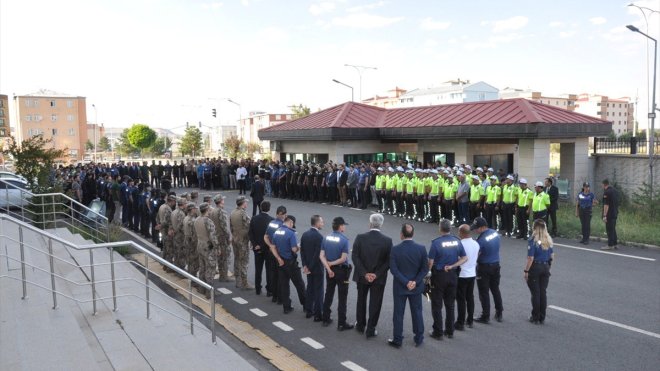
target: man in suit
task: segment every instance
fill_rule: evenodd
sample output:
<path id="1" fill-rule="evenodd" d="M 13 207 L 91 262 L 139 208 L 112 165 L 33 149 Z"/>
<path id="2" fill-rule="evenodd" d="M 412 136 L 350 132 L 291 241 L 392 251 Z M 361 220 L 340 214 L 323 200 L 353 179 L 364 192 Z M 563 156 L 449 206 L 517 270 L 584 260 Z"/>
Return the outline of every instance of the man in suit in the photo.
<path id="1" fill-rule="evenodd" d="M 323 240 L 323 236 L 320 232 L 324 225 L 323 217 L 314 214 L 311 218 L 311 228 L 302 235 L 301 240 L 301 257 L 303 268 L 303 272 L 307 278 L 305 310 L 306 312 L 306 318 L 314 317 L 314 322 L 319 322 L 322 320 L 323 294 L 323 280 L 324 270 L 319 257 Z"/>
<path id="2" fill-rule="evenodd" d="M 353 245 L 352 258 L 355 268 L 353 279 L 357 284 L 358 291 L 355 328 L 361 333 L 366 331 L 366 338 L 377 336 L 376 326 L 379 318 L 390 259 L 390 253 L 392 246 L 392 240 L 380 232 L 384 219 L 383 215 L 375 213 L 370 216 L 369 221 L 370 231 L 357 236 Z M 368 295 L 369 297 L 369 317 L 367 322 L 366 314 Z"/>
<path id="3" fill-rule="evenodd" d="M 253 211 L 252 216 L 255 216 L 258 210 L 260 210 L 260 206 L 264 199 L 265 187 L 258 174 L 254 176 L 255 181 L 252 187 L 250 195 L 253 200 Z"/>
<path id="4" fill-rule="evenodd" d="M 552 228 L 550 232 L 552 237 L 556 237 L 557 233 L 557 222 L 556 217 L 558 206 L 558 198 L 559 196 L 558 189 L 553 183 L 553 179 L 549 177 L 545 179 L 545 192 L 549 195 L 550 199 L 550 205 L 548 209 L 548 218 L 552 223 Z"/>
<path id="5" fill-rule="evenodd" d="M 262 272 L 264 267 L 264 263 L 270 258 L 269 245 L 268 247 L 263 239 L 269 224 L 273 219 L 268 213 L 270 209 L 270 203 L 264 200 L 261 204 L 261 209 L 260 213 L 251 219 L 248 234 L 252 245 L 252 249 L 254 253 L 255 273 L 255 288 L 257 296 L 261 294 Z M 271 282 L 271 275 L 268 274 L 268 267 L 266 267 L 266 287 L 268 292 L 272 292 L 272 287 L 278 283 Z"/>
<path id="6" fill-rule="evenodd" d="M 403 320 L 405 311 L 406 301 L 410 301 L 410 308 L 412 317 L 415 346 L 420 346 L 424 338 L 424 329 L 422 307 L 422 294 L 424 290 L 424 277 L 428 274 L 427 255 L 425 247 L 412 241 L 414 233 L 414 225 L 405 222 L 402 226 L 400 235 L 402 242 L 392 248 L 390 259 L 390 271 L 393 277 L 393 296 L 394 302 L 393 325 L 393 337 L 387 341 L 389 345 L 397 348 L 401 346 L 403 338 Z"/>
<path id="7" fill-rule="evenodd" d="M 348 173 L 345 169 L 345 164 L 339 164 L 337 172 L 337 187 L 339 191 L 340 204 L 343 206 L 347 206 L 347 187 Z"/>

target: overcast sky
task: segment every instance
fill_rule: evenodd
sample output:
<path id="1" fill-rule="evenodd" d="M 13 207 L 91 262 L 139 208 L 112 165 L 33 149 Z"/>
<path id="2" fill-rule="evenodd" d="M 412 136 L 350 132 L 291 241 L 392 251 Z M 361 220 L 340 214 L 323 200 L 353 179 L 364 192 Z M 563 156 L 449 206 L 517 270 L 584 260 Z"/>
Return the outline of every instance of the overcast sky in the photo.
<path id="1" fill-rule="evenodd" d="M 639 96 L 640 123 L 645 127 L 647 107 L 646 38 L 624 28 L 629 23 L 647 29 L 640 11 L 619 0 L 492 1 L 396 0 L 387 1 L 361 0 L 314 1 L 270 0 L 225 0 L 221 1 L 171 0 L 1 0 L 0 5 L 0 94 L 28 94 L 43 88 L 87 97 L 89 121 L 95 120 L 91 104 L 97 105 L 99 122 L 112 127 L 143 123 L 156 127 L 175 127 L 200 120 L 209 125 L 238 119 L 239 107 L 226 101 L 227 97 L 239 103 L 243 116 L 255 110 L 286 114 L 289 105 L 302 103 L 315 111 L 350 100 L 350 89 L 332 82 L 332 78 L 354 86 L 356 101 L 360 95 L 358 72 L 345 63 L 378 67 L 364 72 L 362 77 L 363 99 L 399 86 L 408 89 L 438 85 L 450 79 L 482 80 L 501 89 L 506 87 L 529 88 L 549 94 L 594 92 L 612 97 Z M 649 33 L 657 39 L 660 33 L 659 13 L 649 15 Z M 660 10 L 660 0 L 635 1 L 638 5 Z M 219 118 L 213 121 L 210 108 L 217 107 Z"/>

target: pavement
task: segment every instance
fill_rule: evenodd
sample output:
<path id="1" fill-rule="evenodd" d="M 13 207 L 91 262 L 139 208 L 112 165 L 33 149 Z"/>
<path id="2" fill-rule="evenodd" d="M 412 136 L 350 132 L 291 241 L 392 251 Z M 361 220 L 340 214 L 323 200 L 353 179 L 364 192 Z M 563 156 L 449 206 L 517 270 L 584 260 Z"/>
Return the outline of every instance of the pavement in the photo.
<path id="1" fill-rule="evenodd" d="M 504 321 L 484 325 L 475 323 L 474 328 L 455 332 L 454 338 L 437 341 L 427 336 L 423 346 L 416 349 L 413 345 L 410 315 L 407 311 L 404 321 L 404 340 L 402 349 L 393 349 L 386 344 L 392 333 L 392 278 L 389 274 L 378 328 L 378 336 L 368 340 L 356 331 L 338 332 L 335 326 L 324 327 L 305 318 L 302 308 L 293 298 L 294 311 L 287 315 L 264 294 L 237 290 L 232 283 L 217 283 L 222 293 L 218 300 L 228 312 L 240 320 L 247 322 L 318 369 L 422 369 L 433 365 L 449 367 L 457 365 L 465 369 L 542 369 L 657 370 L 660 359 L 660 250 L 625 247 L 612 251 L 601 251 L 602 242 L 594 242 L 585 247 L 576 241 L 559 238 L 555 239 L 555 259 L 549 284 L 547 317 L 544 326 L 532 325 L 527 320 L 531 312 L 530 294 L 523 278 L 527 242 L 503 237 L 501 249 L 501 288 L 504 306 Z M 362 210 L 273 198 L 266 198 L 271 202 L 273 211 L 278 205 L 286 205 L 289 214 L 297 216 L 297 230 L 299 237 L 307 228 L 311 214 L 321 214 L 327 224 L 322 233 L 329 233 L 332 217 L 343 216 L 349 224 L 346 234 L 352 243 L 357 234 L 368 230 L 368 217 L 375 209 Z M 438 234 L 436 225 L 413 221 L 416 229 L 414 240 L 428 246 Z M 402 219 L 386 215 L 382 231 L 397 243 Z M 356 285 L 351 281 L 348 300 L 348 320 L 355 321 Z M 432 322 L 429 301 L 423 300 L 425 330 L 429 332 Z M 225 192 L 227 212 L 232 211 L 237 191 Z M 480 305 L 475 287 L 475 316 L 480 314 Z M 254 277 L 252 255 L 248 278 Z M 183 192 L 191 189 L 175 189 Z"/>

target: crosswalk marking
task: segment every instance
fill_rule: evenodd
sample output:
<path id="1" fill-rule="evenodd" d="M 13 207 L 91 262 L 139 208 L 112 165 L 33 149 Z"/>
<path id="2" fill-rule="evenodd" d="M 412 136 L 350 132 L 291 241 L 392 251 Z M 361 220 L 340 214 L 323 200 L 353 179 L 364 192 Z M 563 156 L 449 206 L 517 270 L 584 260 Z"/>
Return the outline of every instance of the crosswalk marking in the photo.
<path id="1" fill-rule="evenodd" d="M 227 295 L 232 294 L 232 291 L 228 289 L 224 288 L 218 288 L 217 290 L 223 294 Z"/>
<path id="2" fill-rule="evenodd" d="M 257 308 L 253 308 L 249 310 L 254 314 L 260 317 L 264 317 L 267 316 L 267 313 Z"/>
<path id="3" fill-rule="evenodd" d="M 277 322 L 273 322 L 273 326 L 274 325 L 282 330 L 286 332 L 293 331 L 293 328 L 286 324 L 280 321 L 275 321 Z"/>
<path id="4" fill-rule="evenodd" d="M 341 363 L 341 365 L 353 371 L 366 371 L 368 370 L 364 368 L 351 361 L 345 361 Z"/>
<path id="5" fill-rule="evenodd" d="M 325 347 L 322 344 L 309 337 L 304 337 L 306 338 L 301 338 L 301 342 L 302 341 L 310 346 L 315 349 L 322 349 Z"/>
<path id="6" fill-rule="evenodd" d="M 248 301 L 240 297 L 235 297 L 231 299 L 239 304 L 247 304 L 248 302 Z"/>

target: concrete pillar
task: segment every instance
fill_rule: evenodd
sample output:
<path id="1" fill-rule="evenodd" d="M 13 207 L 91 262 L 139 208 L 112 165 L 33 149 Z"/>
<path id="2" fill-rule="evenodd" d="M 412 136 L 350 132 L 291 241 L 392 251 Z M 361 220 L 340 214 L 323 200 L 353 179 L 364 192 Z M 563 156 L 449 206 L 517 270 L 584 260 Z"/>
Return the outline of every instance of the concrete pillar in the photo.
<path id="1" fill-rule="evenodd" d="M 550 139 L 520 139 L 517 153 L 514 156 L 514 169 L 518 174 L 519 178 L 526 178 L 530 186 L 533 187 L 533 183 L 537 181 L 542 181 L 549 175 L 550 161 Z"/>
<path id="2" fill-rule="evenodd" d="M 569 198 L 574 199 L 581 189 L 582 183 L 586 181 L 593 183 L 595 179 L 589 179 L 588 146 L 588 138 L 576 138 L 574 142 L 564 143 L 560 143 L 560 178 L 569 179 Z"/>

